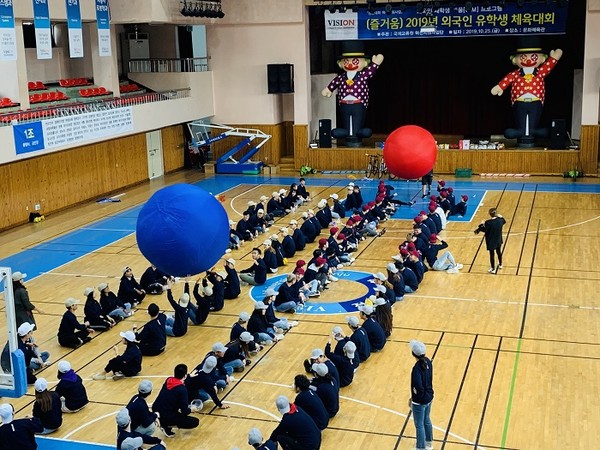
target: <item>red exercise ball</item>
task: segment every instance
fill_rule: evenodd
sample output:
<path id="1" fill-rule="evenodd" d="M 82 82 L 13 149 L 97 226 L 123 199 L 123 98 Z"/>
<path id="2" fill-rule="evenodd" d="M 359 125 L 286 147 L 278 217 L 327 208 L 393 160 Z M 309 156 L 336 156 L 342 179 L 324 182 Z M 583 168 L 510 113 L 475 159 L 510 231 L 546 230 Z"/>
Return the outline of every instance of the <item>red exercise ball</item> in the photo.
<path id="1" fill-rule="evenodd" d="M 423 128 L 415 125 L 407 125 L 399 128 L 392 132 L 385 141 L 383 152 L 383 158 L 389 172 L 398 177 L 404 179 L 417 179 L 427 174 L 433 167 L 435 163 L 437 154 L 437 148 L 435 140 L 432 134 Z"/>

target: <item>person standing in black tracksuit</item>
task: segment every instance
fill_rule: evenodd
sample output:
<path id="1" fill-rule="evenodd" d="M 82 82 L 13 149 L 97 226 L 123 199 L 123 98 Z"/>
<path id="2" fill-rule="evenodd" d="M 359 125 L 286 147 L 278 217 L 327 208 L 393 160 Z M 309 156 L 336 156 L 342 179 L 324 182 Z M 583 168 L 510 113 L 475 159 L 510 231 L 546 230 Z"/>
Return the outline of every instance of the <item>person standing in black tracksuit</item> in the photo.
<path id="1" fill-rule="evenodd" d="M 502 229 L 506 221 L 499 213 L 498 215 L 496 208 L 490 208 L 489 211 L 490 219 L 482 222 L 474 232 L 477 234 L 481 232 L 485 234 L 486 247 L 489 253 L 490 263 L 490 269 L 487 271 L 492 274 L 496 274 L 498 270 L 502 269 L 502 249 L 501 249 L 503 241 L 502 233 Z M 498 257 L 498 266 L 495 265 L 495 253 Z"/>
<path id="2" fill-rule="evenodd" d="M 418 360 L 412 369 L 411 378 L 411 397 L 408 402 L 412 412 L 416 430 L 416 449 L 421 450 L 432 449 L 433 439 L 432 429 L 433 429 L 430 417 L 431 404 L 434 396 L 433 383 L 433 370 L 432 361 L 426 357 L 426 348 L 424 343 L 415 340 L 411 340 L 409 345 L 413 356 Z"/>

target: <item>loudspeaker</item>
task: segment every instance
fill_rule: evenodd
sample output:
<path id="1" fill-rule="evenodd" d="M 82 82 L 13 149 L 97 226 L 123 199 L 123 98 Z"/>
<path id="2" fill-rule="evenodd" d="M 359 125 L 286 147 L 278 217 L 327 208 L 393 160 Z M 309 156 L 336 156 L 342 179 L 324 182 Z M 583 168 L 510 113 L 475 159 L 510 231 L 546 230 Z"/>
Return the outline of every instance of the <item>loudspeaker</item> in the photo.
<path id="1" fill-rule="evenodd" d="M 268 94 L 290 93 L 294 93 L 294 68 L 293 64 L 268 64 L 267 67 L 268 89 Z"/>
<path id="2" fill-rule="evenodd" d="M 551 127 L 551 138 L 550 149 L 566 149 L 566 119 L 553 119 Z"/>
<path id="3" fill-rule="evenodd" d="M 332 142 L 331 129 L 332 123 L 331 119 L 319 119 L 319 148 L 332 148 Z"/>

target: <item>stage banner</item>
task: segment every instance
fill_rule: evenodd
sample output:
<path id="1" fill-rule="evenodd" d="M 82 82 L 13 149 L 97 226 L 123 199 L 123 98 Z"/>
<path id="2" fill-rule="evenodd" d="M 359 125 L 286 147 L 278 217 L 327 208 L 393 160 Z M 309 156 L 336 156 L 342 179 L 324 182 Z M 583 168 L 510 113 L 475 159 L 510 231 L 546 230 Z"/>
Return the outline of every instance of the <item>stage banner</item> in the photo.
<path id="1" fill-rule="evenodd" d="M 40 59 L 52 59 L 52 46 L 51 27 L 48 2 L 50 0 L 33 0 L 34 23 L 36 44 L 37 58 Z"/>
<path id="2" fill-rule="evenodd" d="M 15 27 L 13 5 L 13 0 L 0 0 L 0 60 L 17 60 L 17 55 L 16 36 Z"/>
<path id="3" fill-rule="evenodd" d="M 131 107 L 109 109 L 69 116 L 54 118 L 26 124 L 13 125 L 16 153 L 21 154 L 39 150 L 48 149 L 76 144 L 84 141 L 104 139 L 133 131 L 133 111 Z"/>
<path id="4" fill-rule="evenodd" d="M 110 25 L 110 13 L 108 0 L 96 0 L 96 12 L 98 32 L 98 38 L 99 56 L 111 56 L 111 48 Z"/>
<path id="5" fill-rule="evenodd" d="M 84 55 L 82 29 L 82 24 L 80 6 L 80 0 L 66 0 L 67 19 L 70 57 L 73 58 L 82 58 Z"/>
<path id="6" fill-rule="evenodd" d="M 486 36 L 550 34 L 564 34 L 566 29 L 568 6 L 562 6 L 558 3 L 535 2 L 537 3 L 526 3 L 521 8 L 515 3 L 507 3 L 503 6 L 495 5 L 490 6 L 474 5 L 470 12 L 463 6 L 443 6 L 437 9 L 430 3 L 422 9 L 417 10 L 414 4 L 402 4 L 402 9 L 395 4 L 388 15 L 382 7 L 370 12 L 364 8 L 356 12 L 332 13 L 325 11 L 326 40 L 337 40 L 358 39 L 362 40 L 379 39 Z"/>

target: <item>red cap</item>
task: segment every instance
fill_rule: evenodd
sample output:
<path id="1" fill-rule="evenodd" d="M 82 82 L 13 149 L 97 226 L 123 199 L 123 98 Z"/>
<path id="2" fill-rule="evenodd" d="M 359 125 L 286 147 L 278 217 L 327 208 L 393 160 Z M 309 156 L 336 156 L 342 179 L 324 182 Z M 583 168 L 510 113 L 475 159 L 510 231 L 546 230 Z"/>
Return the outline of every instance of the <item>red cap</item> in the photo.
<path id="1" fill-rule="evenodd" d="M 436 209 L 436 205 L 432 204 L 430 204 L 428 208 L 430 212 L 434 212 Z"/>
<path id="2" fill-rule="evenodd" d="M 461 199 L 466 202 L 468 200 L 468 196 L 467 195 L 463 195 L 462 194 Z"/>
<path id="3" fill-rule="evenodd" d="M 440 195 L 442 198 L 446 198 L 447 197 L 447 193 L 446 191 L 442 191 L 441 190 Z"/>
<path id="4" fill-rule="evenodd" d="M 413 251 L 416 250 L 416 247 L 414 243 L 413 242 L 409 242 L 407 245 L 407 247 L 409 251 Z"/>
<path id="5" fill-rule="evenodd" d="M 435 243 L 437 240 L 437 234 L 433 233 L 430 236 L 430 241 L 431 243 Z"/>
<path id="6" fill-rule="evenodd" d="M 427 212 L 423 211 L 421 211 L 420 210 L 419 215 L 427 215 Z"/>
<path id="7" fill-rule="evenodd" d="M 384 200 L 385 197 L 380 195 L 376 197 L 376 202 L 380 202 Z"/>
<path id="8" fill-rule="evenodd" d="M 437 202 L 437 197 L 435 195 L 431 195 L 430 198 L 431 201 Z"/>
<path id="9" fill-rule="evenodd" d="M 420 255 L 418 251 L 414 250 L 415 251 L 411 251 L 410 254 L 411 256 L 420 257 Z"/>
<path id="10" fill-rule="evenodd" d="M 344 240 L 346 237 L 344 233 L 339 233 L 338 235 L 338 239 L 340 240 Z"/>
<path id="11" fill-rule="evenodd" d="M 354 223 L 355 222 L 351 219 L 348 219 L 346 223 L 347 226 L 352 226 Z"/>
<path id="12" fill-rule="evenodd" d="M 297 268 L 295 272 L 295 273 L 303 275 L 305 274 L 305 270 L 301 268 Z"/>
<path id="13" fill-rule="evenodd" d="M 298 268 L 302 267 L 306 265 L 306 262 L 303 260 L 298 260 L 296 263 L 296 267 Z"/>
<path id="14" fill-rule="evenodd" d="M 327 262 L 325 258 L 321 257 L 319 257 L 315 259 L 315 263 L 318 265 L 322 265 L 326 263 Z"/>
<path id="15" fill-rule="evenodd" d="M 400 254 L 403 256 L 408 256 L 409 254 L 409 253 L 408 249 L 404 248 L 401 248 L 400 250 Z"/>
<path id="16" fill-rule="evenodd" d="M 445 186 L 445 182 L 444 180 L 440 180 L 439 179 L 438 184 L 442 186 L 442 187 Z"/>
<path id="17" fill-rule="evenodd" d="M 414 219 L 413 219 L 415 223 L 420 223 L 422 222 L 422 218 L 419 214 L 418 216 L 415 216 Z"/>
<path id="18" fill-rule="evenodd" d="M 332 235 L 336 234 L 339 230 L 337 227 L 332 227 L 330 230 L 330 234 Z"/>
<path id="19" fill-rule="evenodd" d="M 366 205 L 363 205 L 362 210 L 364 211 L 368 211 L 370 208 L 368 204 L 364 204 Z"/>
<path id="20" fill-rule="evenodd" d="M 318 242 L 319 246 L 323 246 L 328 243 L 327 239 L 323 238 L 320 238 Z"/>
<path id="21" fill-rule="evenodd" d="M 448 187 L 447 190 L 448 192 L 452 193 L 453 191 L 453 187 Z"/>
<path id="22" fill-rule="evenodd" d="M 355 222 L 359 222 L 363 219 L 362 218 L 360 215 L 353 215 L 352 218 L 353 221 Z"/>

